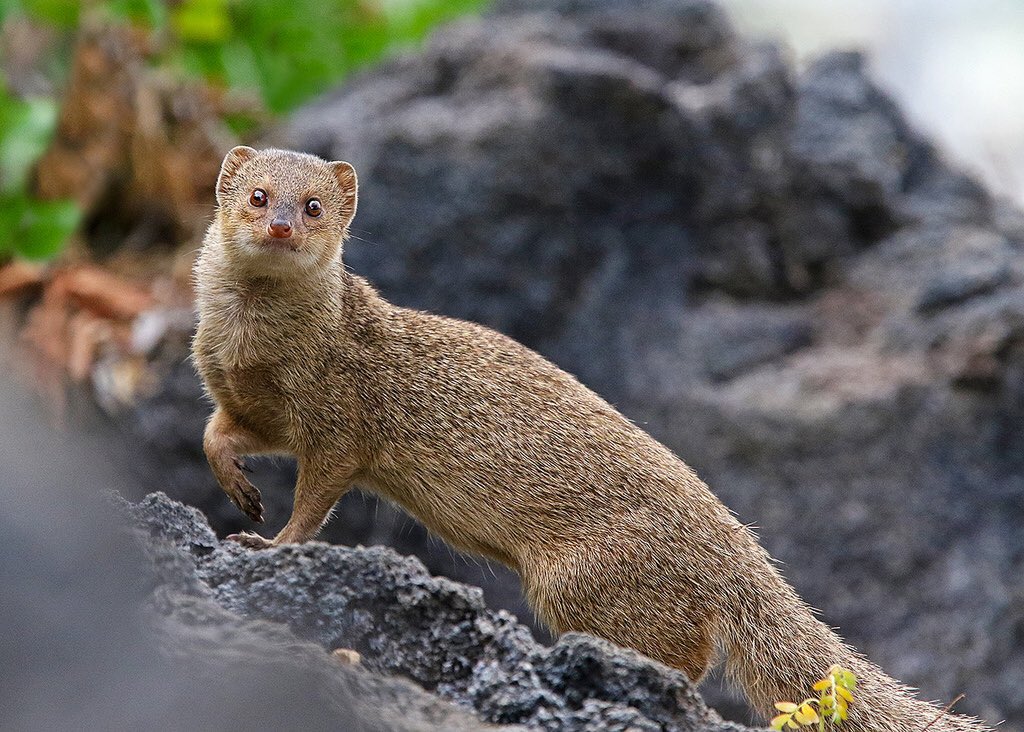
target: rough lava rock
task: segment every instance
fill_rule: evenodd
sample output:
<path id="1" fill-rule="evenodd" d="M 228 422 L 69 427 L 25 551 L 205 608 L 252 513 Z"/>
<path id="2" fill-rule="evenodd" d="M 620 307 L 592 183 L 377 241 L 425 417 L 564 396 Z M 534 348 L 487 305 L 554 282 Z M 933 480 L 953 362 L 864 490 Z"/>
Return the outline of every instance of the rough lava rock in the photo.
<path id="1" fill-rule="evenodd" d="M 487 609 L 480 590 L 428 575 L 421 562 L 382 547 L 349 548 L 317 543 L 253 552 L 229 542 L 221 543 L 199 512 L 156 493 L 137 504 L 120 503 L 121 510 L 139 530 L 156 579 L 154 607 L 174 624 L 166 639 L 179 653 L 178 632 L 201 639 L 209 635 L 214 652 L 230 653 L 220 646 L 220 637 L 232 629 L 241 634 L 262 623 L 264 637 L 276 634 L 277 645 L 253 649 L 269 658 L 286 650 L 279 646 L 288 642 L 304 653 L 278 661 L 293 669 L 308 663 L 307 681 L 316 693 L 331 680 L 325 651 L 341 647 L 360 652 L 362 670 L 346 671 L 371 689 L 398 687 L 394 701 L 371 699 L 396 720 L 411 706 L 423 717 L 434 715 L 437 728 L 451 729 L 452 720 L 440 713 L 444 707 L 421 690 L 405 689 L 389 677 L 402 677 L 492 723 L 548 730 L 636 730 L 692 732 L 740 732 L 745 728 L 725 722 L 709 710 L 683 674 L 593 637 L 569 633 L 551 648 L 541 646 L 508 612 Z M 320 654 L 312 653 L 283 627 L 324 649 Z M 465 726 L 466 721 L 452 708 L 447 714 Z M 371 700 L 363 699 L 361 710 L 368 711 Z"/>
<path id="2" fill-rule="evenodd" d="M 829 53 L 798 74 L 778 48 L 737 37 L 716 5 L 696 0 L 505 2 L 490 15 L 445 26 L 423 49 L 373 69 L 300 111 L 271 141 L 354 162 L 361 175 L 360 209 L 345 260 L 396 302 L 480 321 L 516 337 L 574 373 L 691 463 L 741 519 L 753 523 L 800 593 L 855 646 L 927 697 L 946 700 L 965 692 L 959 711 L 1024 726 L 1024 328 L 1024 216 L 948 164 L 871 79 L 858 53 Z M 200 436 L 206 410 L 196 378 L 177 351 L 162 390 L 122 419 L 132 462 L 145 469 L 147 483 L 204 508 L 219 531 L 249 528 L 214 487 L 201 457 Z M 489 602 L 527 615 L 511 576 L 467 563 L 388 507 L 354 493 L 343 501 L 325 537 L 348 543 L 388 543 L 420 555 L 431 571 L 484 584 Z M 285 520 L 291 477 L 287 466 L 257 474 L 274 528 Z"/>

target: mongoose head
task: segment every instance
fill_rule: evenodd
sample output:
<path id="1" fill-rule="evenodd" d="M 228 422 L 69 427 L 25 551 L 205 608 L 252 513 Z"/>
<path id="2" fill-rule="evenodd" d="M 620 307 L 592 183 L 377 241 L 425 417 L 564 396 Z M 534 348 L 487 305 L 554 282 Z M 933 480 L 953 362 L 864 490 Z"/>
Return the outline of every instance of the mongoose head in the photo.
<path id="1" fill-rule="evenodd" d="M 355 213 L 357 198 L 357 178 L 354 168 L 348 162 L 328 162 L 311 155 L 275 149 L 257 150 L 239 145 L 230 150 L 223 161 L 216 187 L 218 210 L 217 217 L 222 240 L 230 256 L 250 270 L 271 276 L 294 275 L 324 267 L 339 257 L 343 241 L 348 235 L 348 227 Z"/>

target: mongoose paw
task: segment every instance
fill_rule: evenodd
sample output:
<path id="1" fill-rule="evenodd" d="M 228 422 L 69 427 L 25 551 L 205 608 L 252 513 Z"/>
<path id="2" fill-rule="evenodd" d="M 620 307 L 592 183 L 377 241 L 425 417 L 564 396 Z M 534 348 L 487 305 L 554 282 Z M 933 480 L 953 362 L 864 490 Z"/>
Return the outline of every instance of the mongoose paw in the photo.
<path id="1" fill-rule="evenodd" d="M 259 490 L 239 471 L 231 481 L 227 494 L 232 501 L 244 514 L 256 523 L 263 523 L 263 506 L 261 502 L 261 495 Z"/>
<path id="2" fill-rule="evenodd" d="M 242 532 L 237 534 L 232 534 L 227 536 L 227 540 L 234 541 L 245 547 L 256 550 L 269 548 L 273 546 L 272 541 L 252 532 Z"/>

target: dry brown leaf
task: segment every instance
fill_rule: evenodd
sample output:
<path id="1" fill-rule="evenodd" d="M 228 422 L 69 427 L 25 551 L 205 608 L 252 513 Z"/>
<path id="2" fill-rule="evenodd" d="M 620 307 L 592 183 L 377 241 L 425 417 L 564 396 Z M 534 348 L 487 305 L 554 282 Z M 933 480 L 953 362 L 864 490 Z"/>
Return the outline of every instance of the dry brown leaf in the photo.
<path id="1" fill-rule="evenodd" d="M 88 310 L 98 316 L 116 319 L 131 319 L 153 306 L 154 300 L 151 294 L 146 290 L 98 267 L 84 266 L 59 272 L 47 290 L 68 303 Z"/>
<path id="2" fill-rule="evenodd" d="M 24 294 L 28 291 L 42 287 L 44 280 L 44 269 L 42 265 L 18 260 L 14 260 L 0 267 L 0 297 L 12 297 Z"/>

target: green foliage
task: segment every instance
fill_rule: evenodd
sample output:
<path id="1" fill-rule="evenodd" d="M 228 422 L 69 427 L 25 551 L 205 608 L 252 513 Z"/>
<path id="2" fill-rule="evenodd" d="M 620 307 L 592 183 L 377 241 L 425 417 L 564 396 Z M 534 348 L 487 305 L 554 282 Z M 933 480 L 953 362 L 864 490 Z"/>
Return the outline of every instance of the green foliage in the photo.
<path id="1" fill-rule="evenodd" d="M 15 254 L 26 258 L 39 259 L 49 258 L 58 252 L 78 226 L 81 212 L 73 201 L 43 201 L 32 196 L 28 187 L 29 174 L 32 166 L 45 150 L 54 132 L 57 114 L 56 103 L 48 99 L 17 100 L 0 88 L 0 257 Z"/>
<path id="2" fill-rule="evenodd" d="M 81 6 L 78 2 L 63 0 L 15 0 L 4 4 L 11 6 L 11 10 L 19 10 L 39 20 L 44 21 L 59 28 L 66 29 L 74 28 L 78 22 Z"/>
<path id="3" fill-rule="evenodd" d="M 111 16 L 153 28 L 171 40 L 165 61 L 231 89 L 245 89 L 257 92 L 271 111 L 279 113 L 289 110 L 337 82 L 352 70 L 376 61 L 391 50 L 417 42 L 441 22 L 482 8 L 488 0 L 177 0 L 25 0 L 0 0 L 0 21 L 17 12 L 61 30 L 75 29 L 85 8 L 90 6 Z"/>
<path id="4" fill-rule="evenodd" d="M 186 69 L 231 88 L 256 89 L 273 112 L 287 111 L 338 81 L 350 71 L 373 62 L 393 48 L 421 40 L 438 22 L 481 7 L 484 0 L 410 0 L 375 3 L 364 0 L 293 0 L 284 6 L 279 0 L 184 0 L 171 11 L 170 24 L 180 44 L 180 58 Z"/>
<path id="5" fill-rule="evenodd" d="M 771 720 L 770 725 L 772 730 L 796 729 L 817 724 L 819 732 L 824 732 L 826 726 L 838 726 L 847 719 L 849 704 L 854 701 L 853 693 L 856 688 L 856 677 L 850 670 L 835 664 L 829 670 L 827 675 L 813 685 L 812 689 L 818 693 L 818 697 L 809 697 L 798 703 L 783 701 L 775 703 L 776 710 L 782 712 Z"/>
<path id="6" fill-rule="evenodd" d="M 55 128 L 57 112 L 55 103 L 51 100 L 38 98 L 20 101 L 2 92 L 0 96 L 0 129 L 2 133 L 0 140 L 0 186 L 6 192 L 24 187 L 32 164 L 45 150 Z"/>
<path id="7" fill-rule="evenodd" d="M 163 62 L 231 89 L 256 91 L 272 113 L 283 113 L 337 83 L 348 73 L 376 61 L 391 50 L 420 41 L 442 21 L 482 8 L 486 0 L 177 0 L 0 0 L 0 21 L 12 13 L 22 13 L 62 31 L 75 29 L 86 6 L 152 29 L 171 41 Z"/>
<path id="8" fill-rule="evenodd" d="M 105 0 L 104 4 L 106 8 L 113 16 L 155 28 L 164 26 L 167 21 L 167 9 L 164 0 Z"/>

